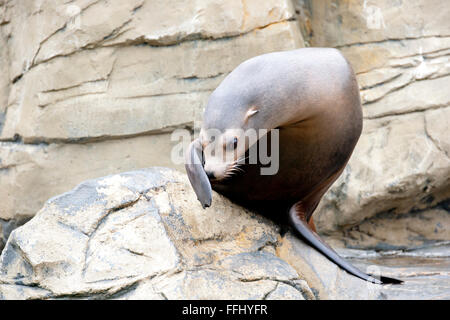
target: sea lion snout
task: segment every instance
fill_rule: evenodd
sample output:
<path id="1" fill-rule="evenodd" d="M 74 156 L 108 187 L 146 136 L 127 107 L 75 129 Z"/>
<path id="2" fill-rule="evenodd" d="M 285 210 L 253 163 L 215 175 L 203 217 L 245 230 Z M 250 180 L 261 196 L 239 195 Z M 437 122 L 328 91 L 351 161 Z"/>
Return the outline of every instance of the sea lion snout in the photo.
<path id="1" fill-rule="evenodd" d="M 209 180 L 215 180 L 216 178 L 214 174 L 214 172 L 210 171 L 206 171 L 205 169 L 205 172 Z"/>
<path id="2" fill-rule="evenodd" d="M 206 157 L 204 167 L 205 173 L 209 180 L 212 182 L 218 181 L 224 179 L 226 175 L 228 166 L 227 163 L 220 161 L 217 158 L 213 157 L 209 157 L 211 158 Z"/>

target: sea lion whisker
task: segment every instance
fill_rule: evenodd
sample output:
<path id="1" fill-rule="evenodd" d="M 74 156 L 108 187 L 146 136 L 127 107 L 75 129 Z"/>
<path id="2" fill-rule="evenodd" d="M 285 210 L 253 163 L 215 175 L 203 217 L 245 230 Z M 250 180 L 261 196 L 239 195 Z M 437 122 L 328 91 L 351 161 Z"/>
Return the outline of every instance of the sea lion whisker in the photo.
<path id="1" fill-rule="evenodd" d="M 238 172 L 242 172 L 240 173 L 244 172 L 244 170 L 236 165 L 232 166 L 226 171 L 234 172 L 236 173 Z"/>
<path id="2" fill-rule="evenodd" d="M 244 171 L 242 168 L 238 167 L 234 167 L 233 170 L 237 172 L 243 173 Z"/>
<path id="3" fill-rule="evenodd" d="M 235 161 L 235 164 L 243 164 L 241 163 L 249 158 L 249 156 L 248 156 L 244 156 Z"/>

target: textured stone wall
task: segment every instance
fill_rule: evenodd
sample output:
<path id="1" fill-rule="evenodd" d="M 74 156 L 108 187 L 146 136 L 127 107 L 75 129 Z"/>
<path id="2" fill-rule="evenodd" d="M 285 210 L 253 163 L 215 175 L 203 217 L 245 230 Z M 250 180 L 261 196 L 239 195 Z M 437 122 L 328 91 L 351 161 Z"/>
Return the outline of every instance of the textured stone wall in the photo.
<path id="1" fill-rule="evenodd" d="M 178 1 L 135 0 L 125 1 L 87 0 L 64 1 L 60 0 L 0 0 L 0 225 L 0 247 L 11 229 L 35 214 L 48 198 L 69 190 L 82 181 L 114 173 L 158 165 L 184 169 L 170 162 L 171 143 L 169 134 L 174 128 L 191 127 L 200 119 L 208 96 L 230 71 L 246 59 L 266 52 L 295 49 L 306 45 L 339 48 L 353 65 L 360 85 L 364 116 L 363 134 L 345 171 L 321 203 L 315 218 L 320 231 L 329 234 L 346 232 L 347 245 L 385 248 L 387 243 L 402 246 L 420 245 L 428 241 L 449 240 L 450 158 L 450 26 L 450 7 L 440 0 L 387 1 L 267 0 L 212 0 Z"/>
<path id="2" fill-rule="evenodd" d="M 166 1 L 152 0 L 111 1 L 101 0 L 78 0 L 69 2 L 60 0 L 26 0 L 0 1 L 0 135 L 0 232 L 9 233 L 11 223 L 33 216 L 48 198 L 69 190 L 84 180 L 109 174 L 155 165 L 173 167 L 169 153 L 175 142 L 170 141 L 170 131 L 179 127 L 192 127 L 195 120 L 200 120 L 205 103 L 210 93 L 231 70 L 244 60 L 263 53 L 302 47 L 303 43 L 291 1 L 229 0 Z"/>
<path id="3" fill-rule="evenodd" d="M 345 171 L 324 200 L 316 220 L 323 232 L 331 232 L 337 229 L 348 230 L 347 238 L 350 244 L 357 245 L 365 242 L 369 245 L 382 247 L 384 243 L 403 245 L 419 244 L 432 239 L 449 239 L 450 217 L 446 201 L 450 196 L 450 8 L 445 2 L 416 0 L 404 1 L 335 1 L 315 0 L 311 1 L 296 1 L 297 8 L 302 10 L 305 18 L 302 22 L 305 37 L 311 46 L 327 46 L 339 48 L 351 62 L 357 75 L 363 104 L 364 122 L 363 134 Z M 353 229 L 349 227 L 364 222 Z"/>

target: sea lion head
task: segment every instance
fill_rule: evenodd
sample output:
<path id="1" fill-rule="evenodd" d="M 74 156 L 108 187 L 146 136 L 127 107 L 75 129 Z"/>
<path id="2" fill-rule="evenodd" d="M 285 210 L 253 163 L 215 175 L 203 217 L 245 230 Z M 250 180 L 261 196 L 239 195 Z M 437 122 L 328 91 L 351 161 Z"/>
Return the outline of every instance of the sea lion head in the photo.
<path id="1" fill-rule="evenodd" d="M 229 178 L 235 174 L 243 171 L 239 166 L 245 162 L 245 154 L 249 147 L 255 143 L 257 139 L 257 135 L 252 133 L 253 129 L 248 127 L 249 118 L 258 113 L 258 109 L 254 106 L 251 106 L 244 112 L 237 110 L 234 116 L 240 113 L 241 118 L 237 120 L 225 119 L 216 127 L 207 126 L 208 123 L 202 127 L 199 137 L 203 152 L 203 165 L 206 173 L 211 182 L 217 182 Z M 213 122 L 216 124 L 219 122 Z"/>
<path id="2" fill-rule="evenodd" d="M 227 129 L 223 131 L 212 128 L 210 129 L 202 129 L 200 133 L 200 141 L 203 151 L 203 164 L 205 172 L 211 182 L 216 182 L 228 178 L 239 171 L 239 161 L 242 161 L 245 154 L 245 148 L 242 137 L 243 137 L 240 129 Z"/>
<path id="3" fill-rule="evenodd" d="M 210 206 L 212 197 L 211 184 L 218 183 L 242 171 L 240 167 L 241 162 L 245 160 L 245 154 L 254 139 L 246 139 L 245 132 L 249 129 L 253 129 L 264 122 L 255 120 L 259 111 L 257 90 L 248 90 L 251 80 L 245 75 L 253 72 L 242 72 L 242 66 L 249 65 L 249 62 L 244 62 L 226 77 L 210 96 L 204 113 L 202 126 L 199 137 L 191 143 L 186 155 L 186 170 L 188 177 L 199 200 L 204 208 Z"/>

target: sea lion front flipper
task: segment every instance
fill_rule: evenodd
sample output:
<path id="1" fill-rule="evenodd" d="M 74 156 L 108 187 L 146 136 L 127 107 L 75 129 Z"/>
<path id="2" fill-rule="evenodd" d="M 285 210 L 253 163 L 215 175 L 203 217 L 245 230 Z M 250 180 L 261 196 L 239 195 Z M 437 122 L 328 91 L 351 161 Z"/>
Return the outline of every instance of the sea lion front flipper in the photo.
<path id="1" fill-rule="evenodd" d="M 329 259 L 348 272 L 364 280 L 377 284 L 401 284 L 403 281 L 396 279 L 381 276 L 380 279 L 375 278 L 370 275 L 364 273 L 346 261 L 341 257 L 327 244 L 322 240 L 318 234 L 309 228 L 301 200 L 292 206 L 289 211 L 289 218 L 291 223 L 299 234 L 303 237 L 315 248 L 323 254 Z"/>
<path id="2" fill-rule="evenodd" d="M 203 165 L 203 153 L 201 144 L 198 138 L 189 145 L 185 159 L 185 166 L 188 177 L 191 184 L 203 208 L 209 207 L 211 205 L 212 197 L 212 190 L 210 182 L 204 170 Z"/>

